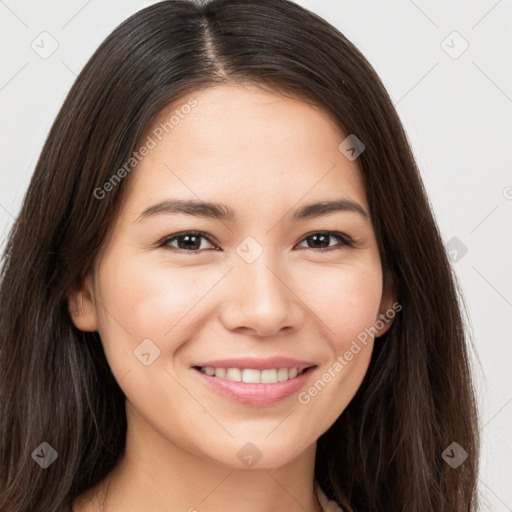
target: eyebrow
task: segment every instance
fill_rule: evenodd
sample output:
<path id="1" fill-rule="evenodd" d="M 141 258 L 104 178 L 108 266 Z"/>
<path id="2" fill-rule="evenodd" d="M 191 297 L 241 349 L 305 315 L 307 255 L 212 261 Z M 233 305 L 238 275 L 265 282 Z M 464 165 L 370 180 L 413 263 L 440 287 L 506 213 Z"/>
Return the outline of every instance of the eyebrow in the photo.
<path id="1" fill-rule="evenodd" d="M 146 218 L 152 217 L 159 214 L 184 214 L 199 217 L 230 221 L 233 222 L 236 218 L 236 212 L 228 206 L 220 203 L 191 200 L 167 199 L 146 208 L 138 217 L 134 223 L 140 222 Z M 370 216 L 359 203 L 349 199 L 343 198 L 342 199 L 323 201 L 305 205 L 286 215 L 292 222 L 320 217 L 338 212 L 354 212 L 363 217 L 366 221 L 370 221 Z"/>

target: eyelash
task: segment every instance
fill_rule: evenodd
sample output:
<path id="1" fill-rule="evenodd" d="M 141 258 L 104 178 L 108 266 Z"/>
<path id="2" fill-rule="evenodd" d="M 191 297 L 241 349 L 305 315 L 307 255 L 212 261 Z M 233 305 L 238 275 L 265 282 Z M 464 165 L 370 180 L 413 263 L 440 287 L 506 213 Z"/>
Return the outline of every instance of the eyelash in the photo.
<path id="1" fill-rule="evenodd" d="M 330 231 L 317 231 L 308 234 L 302 238 L 299 244 L 312 237 L 315 235 L 322 235 L 336 238 L 343 244 L 340 246 L 336 246 L 318 249 L 306 247 L 305 249 L 311 250 L 315 252 L 328 252 L 345 248 L 350 248 L 354 247 L 354 241 L 349 237 L 341 233 Z M 215 243 L 211 237 L 204 232 L 196 231 L 184 231 L 186 232 L 177 233 L 166 237 L 158 243 L 158 247 L 164 247 L 178 252 L 195 253 L 199 253 L 205 250 L 189 250 L 176 248 L 169 245 L 173 240 L 189 235 L 199 237 L 203 237 L 211 244 L 215 246 Z"/>

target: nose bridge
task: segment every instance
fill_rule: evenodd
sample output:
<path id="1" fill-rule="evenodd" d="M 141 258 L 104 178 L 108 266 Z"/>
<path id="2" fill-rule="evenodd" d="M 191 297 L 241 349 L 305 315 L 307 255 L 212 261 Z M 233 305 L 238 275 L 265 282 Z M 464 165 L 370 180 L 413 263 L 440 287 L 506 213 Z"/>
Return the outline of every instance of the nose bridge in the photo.
<path id="1" fill-rule="evenodd" d="M 280 272 L 279 268 L 282 268 L 277 261 L 276 257 L 271 254 L 271 250 L 267 249 L 264 253 L 251 263 L 243 261 L 238 262 L 236 266 L 238 271 L 238 282 L 242 284 L 247 297 L 251 297 L 258 301 L 262 299 L 269 301 L 273 301 L 283 294 L 283 282 L 277 276 Z"/>
<path id="2" fill-rule="evenodd" d="M 273 334 L 283 328 L 296 327 L 298 320 L 298 305 L 293 293 L 289 275 L 283 271 L 285 267 L 279 259 L 276 252 L 267 247 L 257 247 L 253 240 L 246 240 L 239 245 L 234 260 L 234 268 L 230 273 L 228 294 L 230 298 L 225 305 L 222 315 L 224 322 L 229 329 L 243 328 L 252 329 L 262 335 L 268 335 Z"/>

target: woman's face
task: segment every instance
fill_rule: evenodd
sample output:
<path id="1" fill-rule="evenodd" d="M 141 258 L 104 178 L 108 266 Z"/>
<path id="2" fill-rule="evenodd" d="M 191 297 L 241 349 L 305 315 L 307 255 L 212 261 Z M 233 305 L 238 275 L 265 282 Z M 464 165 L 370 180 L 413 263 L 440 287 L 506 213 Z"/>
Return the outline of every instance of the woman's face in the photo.
<path id="1" fill-rule="evenodd" d="M 168 442 L 198 456 L 232 467 L 247 465 L 246 455 L 261 457 L 257 467 L 277 467 L 293 460 L 333 424 L 354 396 L 368 368 L 374 339 L 366 333 L 393 304 L 393 296 L 382 287 L 383 277 L 377 244 L 370 219 L 356 209 L 369 213 L 357 160 L 350 160 L 338 148 L 346 137 L 325 113 L 302 102 L 235 85 L 221 85 L 192 94 L 166 110 L 141 140 L 140 162 L 130 174 L 125 198 L 111 236 L 98 259 L 95 271 L 72 298 L 81 315 L 72 319 L 80 330 L 99 331 L 109 365 L 127 399 L 128 423 L 132 431 L 147 432 L 148 427 Z M 325 209 L 309 205 L 342 200 L 353 208 Z M 200 366 L 217 366 L 216 377 L 201 372 Z M 234 383 L 237 379 L 262 380 L 269 383 Z M 314 365 L 294 378 L 297 367 Z M 194 202 L 177 209 L 175 200 Z M 254 359 L 250 361 L 220 361 L 229 359 Z"/>

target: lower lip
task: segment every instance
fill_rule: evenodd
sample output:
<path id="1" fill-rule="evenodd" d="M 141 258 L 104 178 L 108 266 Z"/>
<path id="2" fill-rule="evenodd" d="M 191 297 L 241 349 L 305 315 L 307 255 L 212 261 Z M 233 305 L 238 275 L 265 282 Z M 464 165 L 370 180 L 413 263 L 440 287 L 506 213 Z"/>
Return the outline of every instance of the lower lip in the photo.
<path id="1" fill-rule="evenodd" d="M 221 378 L 207 375 L 196 368 L 191 368 L 210 388 L 222 395 L 242 403 L 257 406 L 266 406 L 275 404 L 285 399 L 298 392 L 304 385 L 316 368 L 317 367 L 311 367 L 295 378 L 286 381 L 268 384 L 236 382 Z"/>

